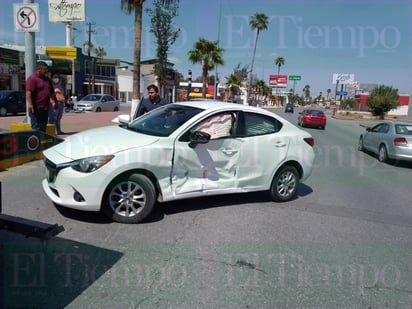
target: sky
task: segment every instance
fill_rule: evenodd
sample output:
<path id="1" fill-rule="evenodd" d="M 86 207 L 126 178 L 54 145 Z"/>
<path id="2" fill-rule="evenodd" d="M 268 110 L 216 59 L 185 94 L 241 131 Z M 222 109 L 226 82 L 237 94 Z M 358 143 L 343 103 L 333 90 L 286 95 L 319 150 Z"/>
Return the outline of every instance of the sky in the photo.
<path id="1" fill-rule="evenodd" d="M 278 73 L 278 68 L 275 64 L 275 58 L 284 57 L 285 63 L 280 69 L 280 74 L 301 76 L 301 80 L 295 82 L 296 92 L 301 92 L 305 85 L 309 85 L 312 94 L 326 93 L 327 89 L 334 91 L 333 74 L 353 74 L 354 80 L 362 84 L 376 84 L 394 87 L 402 94 L 412 93 L 412 2 L 407 0 L 208 0 L 179 0 L 179 15 L 174 21 L 174 27 L 180 30 L 180 35 L 169 51 L 169 60 L 179 72 L 186 76 L 189 69 L 193 71 L 193 79 L 201 75 L 201 64 L 192 64 L 188 59 L 188 52 L 199 38 L 215 41 L 219 39 L 219 45 L 224 51 L 223 57 L 225 64 L 216 68 L 221 83 L 226 82 L 226 77 L 233 72 L 237 65 L 250 67 L 251 63 L 256 33 L 249 26 L 250 17 L 256 13 L 265 13 L 269 18 L 268 28 L 260 32 L 253 71 L 257 78 L 269 83 L 269 75 Z M 81 47 L 88 38 L 88 23 L 92 24 L 91 41 L 95 47 L 103 47 L 107 53 L 106 58 L 120 59 L 129 62 L 133 62 L 133 16 L 126 15 L 120 8 L 120 0 L 85 0 L 86 8 L 86 21 L 73 23 L 76 30 L 73 37 L 76 46 Z M 35 33 L 36 45 L 49 46 L 63 46 L 67 45 L 66 30 L 64 23 L 49 22 L 48 0 L 32 0 L 39 5 L 39 31 Z M 0 0 L 0 44 L 15 44 L 24 46 L 25 40 L 24 32 L 15 31 L 15 15 L 13 5 L 20 2 L 8 0 Z M 143 22 L 141 61 L 155 58 L 156 51 L 155 38 L 149 30 L 151 20 L 144 11 Z M 145 9 L 152 4 L 152 0 L 147 0 L 144 5 Z M 293 88 L 291 80 L 286 88 Z M 214 70 L 210 74 L 217 74 Z"/>

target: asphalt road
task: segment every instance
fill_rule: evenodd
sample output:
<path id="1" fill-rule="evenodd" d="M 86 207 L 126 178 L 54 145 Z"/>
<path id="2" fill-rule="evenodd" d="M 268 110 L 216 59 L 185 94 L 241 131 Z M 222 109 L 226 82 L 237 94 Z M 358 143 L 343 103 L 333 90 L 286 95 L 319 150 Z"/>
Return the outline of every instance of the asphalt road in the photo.
<path id="1" fill-rule="evenodd" d="M 380 163 L 371 155 L 357 151 L 358 136 L 362 129 L 357 122 L 329 118 L 326 130 L 308 129 L 315 138 L 316 166 L 310 179 L 300 186 L 297 199 L 286 203 L 274 203 L 263 193 L 202 198 L 161 204 L 150 218 L 141 224 L 128 225 L 110 222 L 98 214 L 73 211 L 53 206 L 42 191 L 40 182 L 44 175 L 42 162 L 37 161 L 1 172 L 3 213 L 64 226 L 65 232 L 44 243 L 0 230 L 3 249 L 2 304 L 16 307 L 69 308 L 390 308 L 411 308 L 411 264 L 412 216 L 411 168 L 408 164 L 391 165 Z M 297 113 L 292 115 L 277 111 L 296 124 Z"/>

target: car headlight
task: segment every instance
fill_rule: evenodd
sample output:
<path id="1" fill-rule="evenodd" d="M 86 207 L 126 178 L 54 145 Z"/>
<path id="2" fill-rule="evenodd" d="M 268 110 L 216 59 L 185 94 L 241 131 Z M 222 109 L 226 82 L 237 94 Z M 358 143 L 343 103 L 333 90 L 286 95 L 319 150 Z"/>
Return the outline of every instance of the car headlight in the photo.
<path id="1" fill-rule="evenodd" d="M 97 170 L 103 166 L 114 158 L 114 155 L 108 155 L 104 156 L 97 156 L 85 158 L 71 162 L 70 165 L 74 170 L 84 173 L 89 173 Z"/>

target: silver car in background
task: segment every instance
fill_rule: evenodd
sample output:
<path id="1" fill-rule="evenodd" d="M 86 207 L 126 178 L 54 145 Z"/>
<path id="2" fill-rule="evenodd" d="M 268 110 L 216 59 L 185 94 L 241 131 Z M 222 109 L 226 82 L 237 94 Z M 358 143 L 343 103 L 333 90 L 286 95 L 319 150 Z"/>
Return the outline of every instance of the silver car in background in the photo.
<path id="1" fill-rule="evenodd" d="M 79 101 L 77 103 L 74 107 L 75 111 L 81 112 L 84 111 L 91 111 L 95 112 L 108 111 L 118 111 L 120 107 L 120 101 L 116 99 L 112 96 L 108 94 L 88 94 Z"/>
<path id="2" fill-rule="evenodd" d="M 371 127 L 366 127 L 366 130 L 360 136 L 358 145 L 358 149 L 362 151 L 366 150 L 378 155 L 379 162 L 387 162 L 391 159 L 396 160 L 412 161 L 412 123 L 390 122 L 383 122 Z"/>

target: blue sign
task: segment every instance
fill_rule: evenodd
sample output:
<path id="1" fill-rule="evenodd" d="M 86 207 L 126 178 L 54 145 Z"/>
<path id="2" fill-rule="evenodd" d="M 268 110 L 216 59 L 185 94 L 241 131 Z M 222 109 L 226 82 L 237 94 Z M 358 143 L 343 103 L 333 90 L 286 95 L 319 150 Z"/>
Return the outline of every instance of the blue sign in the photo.
<path id="1" fill-rule="evenodd" d="M 347 96 L 348 95 L 347 91 L 338 91 L 336 94 L 336 95 L 341 96 Z"/>

